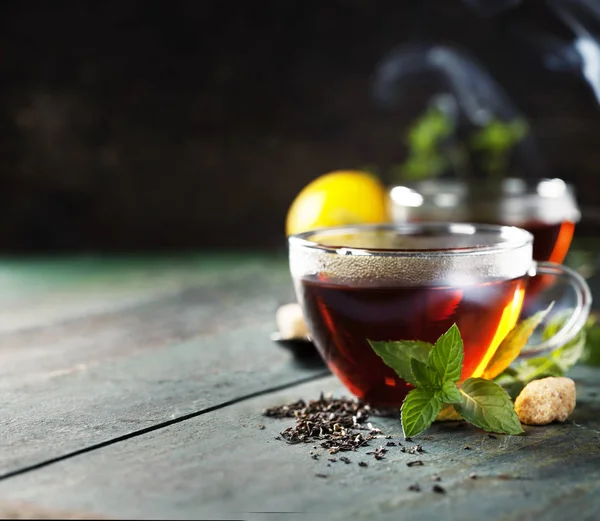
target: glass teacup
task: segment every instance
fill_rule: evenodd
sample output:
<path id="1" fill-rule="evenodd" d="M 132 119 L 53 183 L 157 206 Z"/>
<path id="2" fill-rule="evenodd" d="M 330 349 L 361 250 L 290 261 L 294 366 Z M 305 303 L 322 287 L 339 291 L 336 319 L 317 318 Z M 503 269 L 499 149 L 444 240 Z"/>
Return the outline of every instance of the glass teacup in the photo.
<path id="1" fill-rule="evenodd" d="M 559 178 L 528 180 L 517 178 L 506 178 L 498 182 L 450 179 L 434 179 L 393 187 L 390 192 L 391 207 L 395 223 L 434 221 L 491 223 L 514 226 L 526 229 L 534 236 L 533 258 L 537 261 L 563 262 L 570 246 L 576 224 L 581 218 L 573 187 Z"/>
<path id="2" fill-rule="evenodd" d="M 532 257 L 532 234 L 517 227 L 476 224 L 420 223 L 396 225 L 370 225 L 322 229 L 289 237 L 290 268 L 298 298 L 307 321 L 310 334 L 325 362 L 355 396 L 373 404 L 391 406 L 400 405 L 410 388 L 409 384 L 397 376 L 371 349 L 368 340 L 419 340 L 433 342 L 454 323 L 458 324 L 464 343 L 464 359 L 462 377 L 480 376 L 502 340 L 518 321 L 529 281 L 540 274 L 550 274 L 564 280 L 572 287 L 576 302 L 575 309 L 556 335 L 536 345 L 528 345 L 528 355 L 553 350 L 571 339 L 581 330 L 589 314 L 591 295 L 585 280 L 574 271 L 552 262 L 535 262 Z"/>

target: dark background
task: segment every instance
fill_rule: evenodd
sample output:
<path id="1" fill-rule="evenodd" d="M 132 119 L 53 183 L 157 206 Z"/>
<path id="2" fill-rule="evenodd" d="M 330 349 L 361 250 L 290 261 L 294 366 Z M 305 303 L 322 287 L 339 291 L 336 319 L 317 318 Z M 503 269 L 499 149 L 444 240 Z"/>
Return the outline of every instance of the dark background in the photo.
<path id="1" fill-rule="evenodd" d="M 576 184 L 582 206 L 600 206 L 600 110 L 591 89 L 576 71 L 554 72 L 545 67 L 538 51 L 524 43 L 518 28 L 550 33 L 567 41 L 573 36 L 542 1 L 524 0 L 517 8 L 486 18 L 461 1 L 350 0 L 156 1 L 127 0 L 29 1 L 0 1 L 0 251 L 131 250 L 198 248 L 280 247 L 284 242 L 284 216 L 293 197 L 308 181 L 327 171 L 389 161 L 397 134 L 373 106 L 368 94 L 369 80 L 379 59 L 396 46 L 411 41 L 454 42 L 467 50 L 487 68 L 531 122 L 533 132 L 549 166 L 548 175 L 558 175 Z"/>

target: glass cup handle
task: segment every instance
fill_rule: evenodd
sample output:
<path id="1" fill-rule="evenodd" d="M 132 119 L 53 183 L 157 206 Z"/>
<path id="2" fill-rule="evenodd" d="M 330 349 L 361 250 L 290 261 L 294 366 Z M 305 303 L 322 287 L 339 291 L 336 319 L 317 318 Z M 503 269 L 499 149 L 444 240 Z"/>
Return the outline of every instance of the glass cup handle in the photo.
<path id="1" fill-rule="evenodd" d="M 539 344 L 533 345 L 528 344 L 525 351 L 522 353 L 522 357 L 526 357 L 552 351 L 563 346 L 574 338 L 581 330 L 584 326 L 588 318 L 592 302 L 592 296 L 588 285 L 584 278 L 574 270 L 565 266 L 551 262 L 536 262 L 528 274 L 532 277 L 542 274 L 565 278 L 575 292 L 576 302 L 575 308 L 572 314 L 557 333 Z"/>

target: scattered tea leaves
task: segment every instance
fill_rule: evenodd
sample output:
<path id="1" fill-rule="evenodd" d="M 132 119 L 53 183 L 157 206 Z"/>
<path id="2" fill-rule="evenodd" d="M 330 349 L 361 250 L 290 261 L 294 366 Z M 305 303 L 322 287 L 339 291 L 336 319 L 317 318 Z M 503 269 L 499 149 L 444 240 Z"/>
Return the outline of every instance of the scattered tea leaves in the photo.
<path id="1" fill-rule="evenodd" d="M 306 402 L 301 400 L 288 404 L 267 409 L 263 412 L 266 416 L 278 418 L 296 418 L 296 425 L 283 430 L 279 435 L 289 444 L 320 442 L 321 447 L 329 450 L 330 454 L 334 454 L 340 451 L 353 451 L 360 447 L 365 446 L 375 437 L 370 434 L 365 435 L 360 431 L 372 430 L 372 425 L 368 424 L 368 419 L 373 411 L 370 406 L 351 399 L 336 399 L 322 395 L 319 399 Z"/>
<path id="2" fill-rule="evenodd" d="M 413 483 L 415 484 L 411 484 L 408 488 L 409 491 L 417 492 L 421 492 L 421 488 L 419 484 L 417 483 Z"/>
<path id="3" fill-rule="evenodd" d="M 434 486 L 433 484 L 432 491 L 435 493 L 441 494 L 445 494 L 446 492 L 446 491 L 441 485 L 437 484 L 435 484 Z"/>
<path id="4" fill-rule="evenodd" d="M 422 460 L 416 460 L 414 461 L 408 462 L 407 465 L 408 467 L 423 466 L 424 464 Z"/>
<path id="5" fill-rule="evenodd" d="M 365 454 L 369 455 L 373 455 L 375 459 L 380 460 L 384 458 L 386 453 L 389 451 L 382 446 L 378 447 L 375 451 L 370 451 Z"/>

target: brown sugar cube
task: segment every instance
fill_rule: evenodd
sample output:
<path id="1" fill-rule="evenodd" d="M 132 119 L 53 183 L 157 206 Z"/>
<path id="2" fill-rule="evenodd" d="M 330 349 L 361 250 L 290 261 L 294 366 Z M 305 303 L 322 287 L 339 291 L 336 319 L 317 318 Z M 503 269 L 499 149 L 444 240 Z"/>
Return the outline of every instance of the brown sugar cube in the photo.
<path id="1" fill-rule="evenodd" d="M 302 338 L 308 336 L 308 331 L 301 307 L 296 303 L 291 303 L 281 306 L 276 313 L 276 322 L 281 338 L 285 339 L 298 338 Z"/>
<path id="2" fill-rule="evenodd" d="M 530 425 L 544 425 L 555 421 L 564 422 L 575 408 L 576 400 L 576 390 L 573 380 L 563 377 L 548 377 L 539 380 L 535 380 L 526 385 L 515 401 L 515 410 L 521 422 Z"/>

